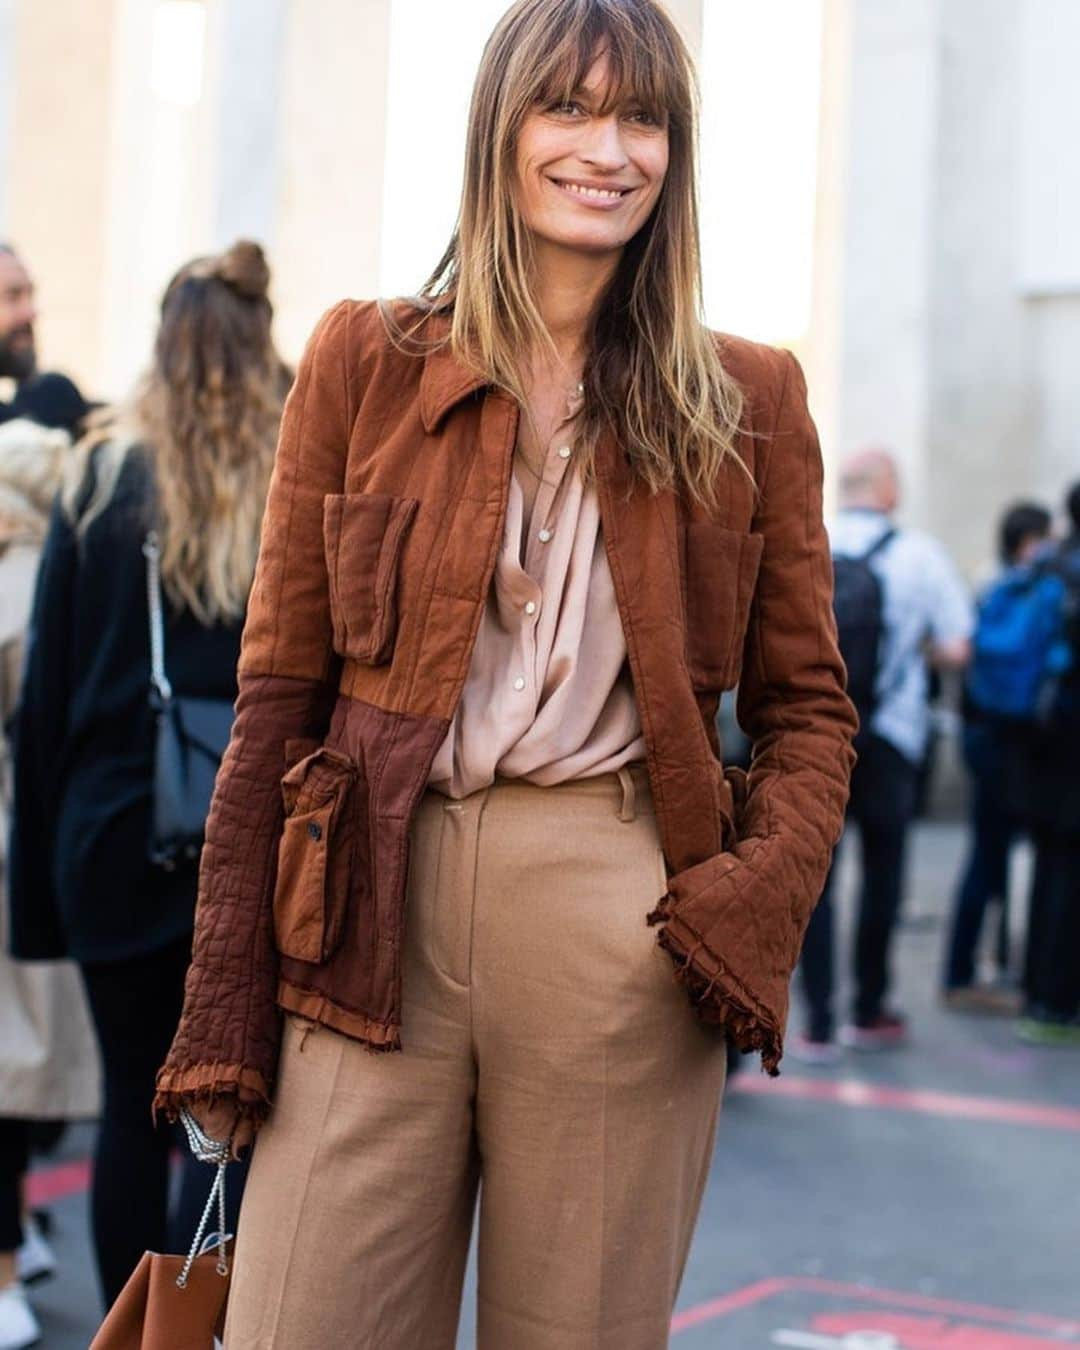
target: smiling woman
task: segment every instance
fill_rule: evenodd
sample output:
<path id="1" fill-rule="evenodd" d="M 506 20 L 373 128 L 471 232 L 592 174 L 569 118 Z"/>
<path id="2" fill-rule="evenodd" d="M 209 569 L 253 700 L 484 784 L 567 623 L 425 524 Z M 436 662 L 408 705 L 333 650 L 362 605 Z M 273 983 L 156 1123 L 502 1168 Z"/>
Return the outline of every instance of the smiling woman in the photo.
<path id="1" fill-rule="evenodd" d="M 843 818 L 854 726 L 831 621 L 829 553 L 821 520 L 821 463 L 800 369 L 789 355 L 706 330 L 701 317 L 693 68 L 677 30 L 657 0 L 518 0 L 500 20 L 485 49 L 471 103 L 459 221 L 422 295 L 389 303 L 343 301 L 324 317 L 304 356 L 284 422 L 241 663 L 237 718 L 208 824 L 196 939 L 183 1019 L 158 1082 L 158 1108 L 191 1111 L 211 1135 L 245 1145 L 259 1127 L 230 1298 L 226 1350 L 355 1346 L 363 1350 L 451 1350 L 479 1195 L 479 1350 L 663 1347 L 712 1151 L 730 1040 L 775 1075 L 782 1053 L 789 978 Z M 737 683 L 755 758 L 749 776 L 723 767 L 713 725 L 719 694 Z"/>
<path id="2" fill-rule="evenodd" d="M 601 428 L 611 425 L 641 478 L 654 490 L 681 482 L 694 498 L 707 503 L 714 493 L 717 467 L 731 452 L 741 408 L 741 392 L 725 370 L 701 321 L 700 260 L 694 158 L 697 110 L 692 66 L 680 35 L 666 13 L 653 3 L 560 5 L 551 1 L 513 7 L 491 36 L 474 90 L 466 149 L 465 180 L 457 230 L 422 295 L 449 317 L 451 342 L 464 358 L 528 408 L 522 351 L 556 358 L 554 370 L 583 367 L 588 394 L 579 417 L 579 464 L 588 478 Z M 572 319 L 574 349 L 558 353 L 557 319 L 536 302 L 543 292 L 586 297 L 588 334 Z M 591 361 L 584 363 L 584 345 L 592 345 Z"/>

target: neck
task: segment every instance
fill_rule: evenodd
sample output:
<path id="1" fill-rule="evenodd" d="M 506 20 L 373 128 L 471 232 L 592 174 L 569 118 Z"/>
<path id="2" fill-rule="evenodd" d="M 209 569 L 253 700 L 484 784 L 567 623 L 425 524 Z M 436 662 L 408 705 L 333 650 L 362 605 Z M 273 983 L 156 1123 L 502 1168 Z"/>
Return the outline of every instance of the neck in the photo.
<path id="1" fill-rule="evenodd" d="M 616 270 L 622 252 L 593 255 L 537 240 L 534 247 L 533 291 L 538 309 L 555 347 L 559 363 L 569 368 L 579 369 L 585 357 L 586 337 L 595 308 Z"/>

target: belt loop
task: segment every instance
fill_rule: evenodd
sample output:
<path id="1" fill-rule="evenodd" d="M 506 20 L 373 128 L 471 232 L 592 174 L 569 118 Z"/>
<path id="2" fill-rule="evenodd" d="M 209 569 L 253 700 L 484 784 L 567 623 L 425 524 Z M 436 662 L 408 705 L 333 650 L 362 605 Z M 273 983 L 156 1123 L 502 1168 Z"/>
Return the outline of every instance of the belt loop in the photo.
<path id="1" fill-rule="evenodd" d="M 636 790 L 632 775 L 628 766 L 624 766 L 617 771 L 618 780 L 622 790 L 622 795 L 618 818 L 621 822 L 630 823 L 636 820 Z"/>

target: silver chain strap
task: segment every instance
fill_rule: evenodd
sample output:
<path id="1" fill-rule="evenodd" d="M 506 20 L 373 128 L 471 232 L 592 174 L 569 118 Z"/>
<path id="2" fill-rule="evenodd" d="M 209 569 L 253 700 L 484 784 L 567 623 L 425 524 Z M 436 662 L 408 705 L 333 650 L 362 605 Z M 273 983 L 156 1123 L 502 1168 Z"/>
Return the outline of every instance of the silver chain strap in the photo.
<path id="1" fill-rule="evenodd" d="M 231 1156 L 232 1138 L 222 1141 L 211 1138 L 187 1110 L 181 1109 L 180 1119 L 193 1154 L 197 1160 L 216 1165 L 216 1175 L 192 1244 L 182 1269 L 176 1280 L 177 1288 L 186 1288 L 192 1266 L 201 1252 L 208 1222 L 216 1200 L 218 1208 L 217 1258 L 216 1271 L 222 1278 L 228 1275 L 226 1248 L 226 1217 L 225 1178 L 226 1168 Z"/>
<path id="2" fill-rule="evenodd" d="M 172 698 L 172 688 L 165 671 L 164 644 L 164 621 L 161 589 L 160 566 L 160 542 L 157 533 L 152 531 L 148 535 L 143 545 L 143 552 L 147 562 L 146 574 L 148 607 L 150 619 L 151 681 L 160 698 L 166 703 Z"/>

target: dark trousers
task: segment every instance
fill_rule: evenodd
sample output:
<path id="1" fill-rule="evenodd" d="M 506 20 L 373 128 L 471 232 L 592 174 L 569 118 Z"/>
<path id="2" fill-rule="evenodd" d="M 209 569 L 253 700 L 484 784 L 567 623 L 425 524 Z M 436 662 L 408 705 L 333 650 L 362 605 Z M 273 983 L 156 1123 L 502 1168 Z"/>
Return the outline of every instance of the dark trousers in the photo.
<path id="1" fill-rule="evenodd" d="M 177 1130 L 162 1121 L 155 1126 L 150 1112 L 156 1073 L 167 1053 L 181 1012 L 184 981 L 190 954 L 190 939 L 186 938 L 160 950 L 135 959 L 82 965 L 82 972 L 101 1053 L 104 1075 L 104 1101 L 94 1160 L 91 1205 L 93 1236 L 100 1283 L 107 1307 L 112 1304 L 145 1250 L 187 1252 L 213 1180 L 213 1169 L 192 1159 Z M 177 1222 L 168 1224 L 171 1151 L 183 1142 L 183 1166 Z M 227 1190 L 230 1231 L 234 1231 L 246 1164 L 230 1166 Z"/>
<path id="2" fill-rule="evenodd" d="M 21 1184 L 28 1167 L 30 1127 L 26 1119 L 0 1118 L 0 1253 L 13 1253 L 23 1242 Z"/>
<path id="3" fill-rule="evenodd" d="M 902 897 L 907 834 L 916 806 L 918 769 L 883 738 L 869 735 L 859 747 L 859 758 L 853 773 L 847 817 L 858 833 L 861 846 L 861 881 L 853 959 L 855 992 L 852 1018 L 862 1026 L 874 1020 L 881 1013 L 889 983 L 889 951 Z M 829 1040 L 833 1033 L 834 957 L 834 914 L 833 891 L 836 868 L 835 859 L 808 927 L 799 964 L 802 989 L 807 1006 L 809 1034 L 815 1039 Z"/>
<path id="4" fill-rule="evenodd" d="M 1070 1018 L 1080 1014 L 1080 841 L 1076 833 L 1036 827 L 1033 831 L 1035 856 L 1024 979 L 1024 990 L 1030 1011 L 1041 1011 L 1057 1018 Z"/>
<path id="5" fill-rule="evenodd" d="M 970 853 L 955 899 L 944 981 L 948 989 L 972 985 L 975 975 L 975 955 L 982 924 L 990 901 L 999 900 L 1001 908 L 996 957 L 1000 971 L 1008 969 L 1008 864 L 1012 847 L 1023 832 L 1023 823 L 1006 801 L 1001 787 L 1008 770 L 1007 750 L 994 726 L 979 724 L 965 728 L 965 755 L 973 777 Z"/>

